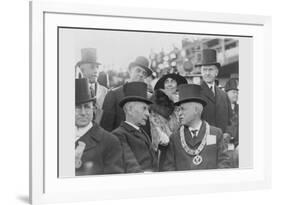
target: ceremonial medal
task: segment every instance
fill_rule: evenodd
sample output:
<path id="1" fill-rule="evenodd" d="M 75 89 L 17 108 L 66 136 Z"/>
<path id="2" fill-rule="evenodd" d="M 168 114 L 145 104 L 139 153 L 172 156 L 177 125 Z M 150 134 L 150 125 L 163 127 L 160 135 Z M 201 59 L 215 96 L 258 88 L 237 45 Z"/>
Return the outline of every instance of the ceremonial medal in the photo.
<path id="1" fill-rule="evenodd" d="M 200 165 L 202 163 L 203 159 L 201 155 L 199 155 L 204 148 L 206 144 L 207 140 L 207 136 L 209 135 L 210 131 L 210 127 L 206 121 L 206 131 L 204 137 L 201 142 L 197 149 L 191 149 L 186 143 L 184 135 L 184 126 L 181 126 L 180 131 L 180 137 L 182 146 L 185 151 L 190 155 L 194 156 L 192 161 L 194 165 Z"/>
<path id="2" fill-rule="evenodd" d="M 193 164 L 197 165 L 201 164 L 203 160 L 202 156 L 198 155 L 196 155 L 193 159 Z"/>
<path id="3" fill-rule="evenodd" d="M 84 150 L 86 146 L 86 144 L 84 142 L 80 141 L 79 140 L 77 148 L 75 150 L 75 168 L 77 169 L 81 167 L 82 165 L 82 160 L 81 160 Z"/>

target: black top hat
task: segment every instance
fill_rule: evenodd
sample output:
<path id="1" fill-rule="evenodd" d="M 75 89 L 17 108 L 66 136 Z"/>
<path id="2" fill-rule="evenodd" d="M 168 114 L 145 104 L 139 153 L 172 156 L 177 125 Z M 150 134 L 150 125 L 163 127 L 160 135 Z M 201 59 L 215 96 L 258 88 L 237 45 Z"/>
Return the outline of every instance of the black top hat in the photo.
<path id="1" fill-rule="evenodd" d="M 95 48 L 85 48 L 81 49 L 81 59 L 76 65 L 76 66 L 80 66 L 80 65 L 88 63 L 93 64 L 99 65 L 101 64 L 97 62 L 97 53 Z"/>
<path id="2" fill-rule="evenodd" d="M 178 87 L 179 93 L 179 101 L 174 104 L 177 106 L 185 102 L 200 102 L 204 107 L 207 103 L 203 98 L 201 94 L 201 87 L 200 85 L 192 84 L 183 84 Z"/>
<path id="3" fill-rule="evenodd" d="M 228 80 L 225 86 L 225 90 L 226 92 L 230 90 L 238 90 L 238 79 L 232 78 Z"/>
<path id="4" fill-rule="evenodd" d="M 126 83 L 123 87 L 124 94 L 124 98 L 120 101 L 119 106 L 122 107 L 123 107 L 125 103 L 132 101 L 139 101 L 143 102 L 147 104 L 151 104 L 152 103 L 151 101 L 147 99 L 147 84 L 143 82 L 128 82 L 130 83 Z"/>
<path id="5" fill-rule="evenodd" d="M 178 74 L 174 73 L 168 73 L 170 74 L 163 75 L 157 82 L 154 88 L 154 90 L 160 89 L 164 89 L 164 83 L 166 79 L 170 78 L 174 79 L 177 83 L 177 87 L 178 86 L 182 84 L 187 84 L 187 80 L 182 76 Z"/>
<path id="6" fill-rule="evenodd" d="M 95 101 L 95 98 L 93 97 L 91 97 L 88 81 L 88 79 L 84 78 L 78 78 L 80 79 L 75 79 L 75 105 L 78 105 L 93 101 Z"/>
<path id="7" fill-rule="evenodd" d="M 202 52 L 202 59 L 201 57 L 202 61 L 200 63 L 196 64 L 196 66 L 209 65 L 216 65 L 219 69 L 220 67 L 221 66 L 219 62 L 217 62 L 217 57 L 216 50 L 212 49 L 203 49 Z"/>
<path id="8" fill-rule="evenodd" d="M 149 61 L 146 57 L 142 56 L 138 56 L 135 60 L 135 61 L 130 63 L 129 65 L 129 69 L 133 66 L 139 66 L 145 69 L 147 73 L 147 76 L 150 76 L 152 73 L 152 71 L 149 67 Z"/>

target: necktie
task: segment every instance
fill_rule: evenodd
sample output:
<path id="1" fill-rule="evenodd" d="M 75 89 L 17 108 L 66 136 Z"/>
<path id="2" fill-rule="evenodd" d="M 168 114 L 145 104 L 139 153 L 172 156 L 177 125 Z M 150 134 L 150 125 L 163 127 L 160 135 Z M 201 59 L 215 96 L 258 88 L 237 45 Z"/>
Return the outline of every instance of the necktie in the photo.
<path id="1" fill-rule="evenodd" d="M 199 130 L 191 130 L 192 136 L 192 138 L 196 138 L 197 136 L 197 131 Z"/>
<path id="2" fill-rule="evenodd" d="M 95 84 L 91 84 L 90 87 L 91 97 L 95 97 L 96 96 L 95 89 Z"/>

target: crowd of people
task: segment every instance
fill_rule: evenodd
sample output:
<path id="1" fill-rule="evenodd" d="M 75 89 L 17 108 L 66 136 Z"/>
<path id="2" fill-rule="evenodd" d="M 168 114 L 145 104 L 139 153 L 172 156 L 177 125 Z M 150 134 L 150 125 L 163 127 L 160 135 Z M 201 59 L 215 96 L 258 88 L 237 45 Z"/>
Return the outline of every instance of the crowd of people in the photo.
<path id="1" fill-rule="evenodd" d="M 202 81 L 200 85 L 188 83 L 185 77 L 175 73 L 169 73 L 160 77 L 152 90 L 145 80 L 154 73 L 149 66 L 149 61 L 146 57 L 140 56 L 130 63 L 128 67 L 129 78 L 127 82 L 118 87 L 109 89 L 99 84 L 97 80 L 99 71 L 96 48 L 86 48 L 81 50 L 82 58 L 76 65 L 82 73 L 75 80 L 75 125 L 76 129 L 75 152 L 75 175 L 113 174 L 118 173 L 138 173 L 166 171 L 209 169 L 226 168 L 238 168 L 239 127 L 238 104 L 238 79 L 230 79 L 226 84 L 223 91 L 215 82 L 220 66 L 216 59 L 216 50 L 206 49 L 202 51 L 202 61 L 195 66 L 200 66 L 202 77 Z"/>

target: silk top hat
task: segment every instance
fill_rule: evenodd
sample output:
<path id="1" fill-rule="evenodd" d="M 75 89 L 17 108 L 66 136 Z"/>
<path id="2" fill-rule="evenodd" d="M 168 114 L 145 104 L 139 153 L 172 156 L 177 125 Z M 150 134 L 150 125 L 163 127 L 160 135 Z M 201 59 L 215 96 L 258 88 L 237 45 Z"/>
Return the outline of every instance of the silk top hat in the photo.
<path id="1" fill-rule="evenodd" d="M 201 87 L 200 85 L 192 84 L 183 84 L 178 87 L 179 93 L 179 101 L 174 104 L 177 106 L 183 103 L 188 102 L 196 102 L 201 103 L 204 107 L 207 103 L 203 98 L 201 94 Z"/>
<path id="2" fill-rule="evenodd" d="M 187 84 L 187 80 L 182 76 L 178 74 L 174 73 L 168 73 L 170 74 L 163 75 L 157 82 L 154 88 L 154 90 L 160 89 L 164 89 L 164 84 L 166 79 L 170 78 L 174 79 L 177 83 L 177 87 L 178 86 L 182 84 Z"/>
<path id="3" fill-rule="evenodd" d="M 151 104 L 152 103 L 151 101 L 147 99 L 147 84 L 143 82 L 131 82 L 124 84 L 123 89 L 124 94 L 124 98 L 120 101 L 119 106 L 122 107 L 123 107 L 125 103 L 133 101 L 138 101 L 143 102 L 147 104 Z"/>
<path id="4" fill-rule="evenodd" d="M 76 66 L 80 66 L 80 65 L 88 63 L 91 64 L 99 65 L 101 64 L 97 62 L 97 53 L 95 48 L 85 48 L 81 49 L 81 59 L 76 65 Z"/>
<path id="5" fill-rule="evenodd" d="M 232 78 L 228 80 L 225 86 L 225 90 L 226 92 L 230 90 L 238 90 L 238 79 L 236 79 Z"/>
<path id="6" fill-rule="evenodd" d="M 145 69 L 146 73 L 147 71 L 147 76 L 150 76 L 152 74 L 152 70 L 149 67 L 149 61 L 146 57 L 142 56 L 138 56 L 135 60 L 135 61 L 130 63 L 129 65 L 129 69 L 131 69 L 131 67 L 135 66 L 139 66 L 144 69 Z"/>
<path id="7" fill-rule="evenodd" d="M 84 78 L 78 78 L 80 79 L 75 79 L 75 105 L 78 105 L 93 101 L 95 101 L 95 98 L 93 97 L 91 97 L 88 81 L 88 79 Z"/>
<path id="8" fill-rule="evenodd" d="M 200 63 L 196 64 L 196 66 L 209 65 L 215 65 L 219 68 L 221 66 L 219 62 L 217 62 L 217 57 L 216 50 L 212 49 L 203 49 L 202 52 L 202 59 L 201 57 L 202 61 Z"/>

